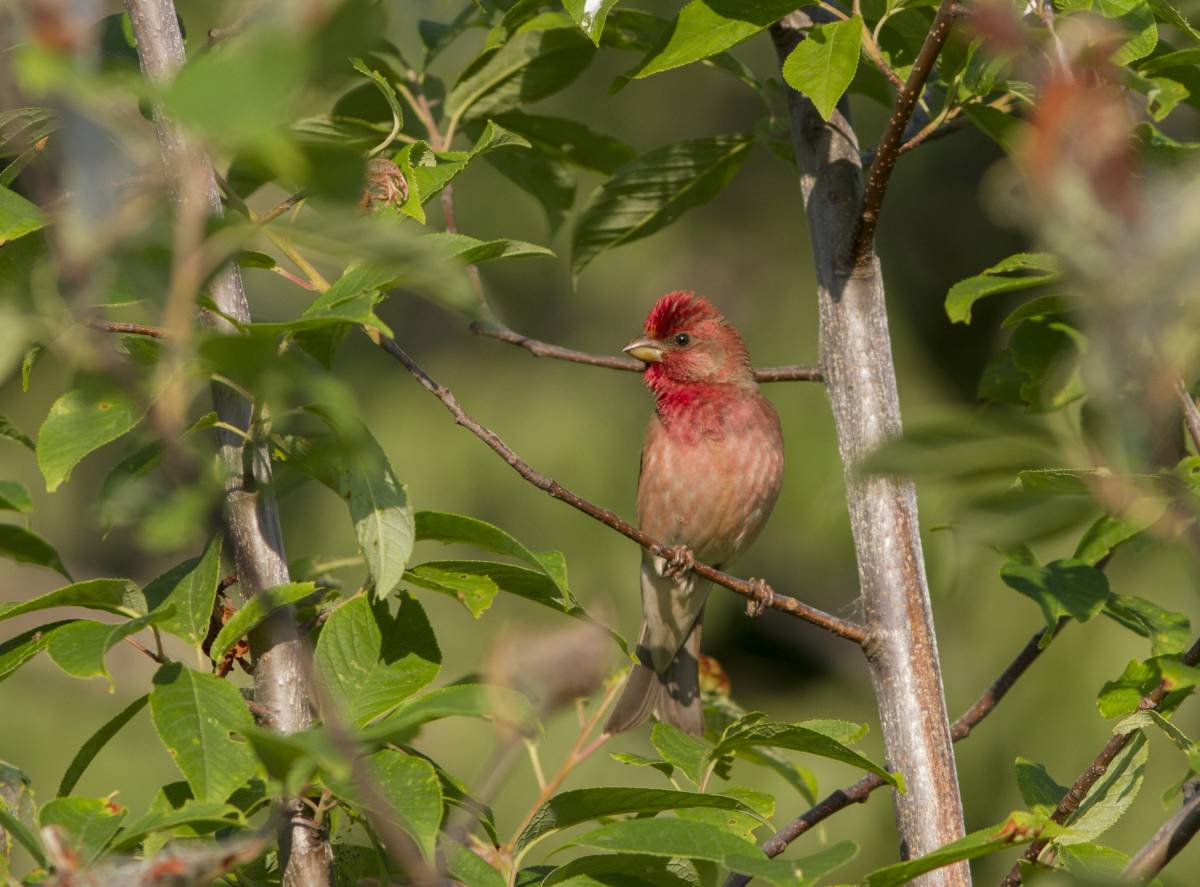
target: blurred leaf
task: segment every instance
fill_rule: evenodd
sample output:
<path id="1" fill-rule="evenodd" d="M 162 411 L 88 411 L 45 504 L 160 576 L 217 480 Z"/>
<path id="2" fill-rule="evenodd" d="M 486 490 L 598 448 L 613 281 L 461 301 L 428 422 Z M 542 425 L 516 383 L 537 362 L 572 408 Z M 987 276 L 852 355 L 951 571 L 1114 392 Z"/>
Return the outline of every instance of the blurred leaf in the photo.
<path id="1" fill-rule="evenodd" d="M 574 21 L 596 46 L 600 47 L 600 41 L 608 14 L 619 0 L 563 0 L 563 5 Z"/>
<path id="2" fill-rule="evenodd" d="M 1057 6 L 1061 12 L 1067 13 L 1089 10 L 1115 21 L 1129 36 L 1112 57 L 1113 64 L 1126 65 L 1151 53 L 1158 43 L 1158 32 L 1152 7 L 1144 0 L 1062 0 Z M 1155 4 L 1168 5 L 1164 0 L 1155 0 Z"/>
<path id="3" fill-rule="evenodd" d="M 725 734 L 708 755 L 708 763 L 744 748 L 763 747 L 781 748 L 808 753 L 840 761 L 873 773 L 903 791 L 903 784 L 898 777 L 847 746 L 846 742 L 854 741 L 865 732 L 861 726 L 838 721 L 812 721 L 790 724 L 759 721 L 740 727 L 736 724 L 727 729 Z"/>
<path id="4" fill-rule="evenodd" d="M 254 723 L 245 702 L 235 686 L 212 675 L 190 670 L 178 663 L 171 663 L 161 667 L 155 674 L 149 700 L 153 722 L 163 743 L 199 801 L 222 801 L 254 774 L 256 767 L 255 757 L 247 744 L 233 740 L 229 734 L 253 727 Z"/>
<path id="5" fill-rule="evenodd" d="M 13 813 L 5 802 L 0 802 L 0 831 L 6 832 L 26 849 L 30 855 L 41 867 L 46 868 L 49 864 L 39 842 L 32 832 L 21 819 Z"/>
<path id="6" fill-rule="evenodd" d="M 626 854 L 640 854 L 668 857 L 681 857 L 722 863 L 728 855 L 766 861 L 765 854 L 753 844 L 708 824 L 677 819 L 656 817 L 611 822 L 568 843 L 572 846 L 580 846 Z"/>
<path id="7" fill-rule="evenodd" d="M 955 862 L 976 858 L 1045 837 L 1055 836 L 1062 830 L 1044 815 L 1015 811 L 1002 824 L 977 831 L 916 859 L 888 866 L 871 872 L 862 882 L 862 887 L 898 887 L 925 873 Z"/>
<path id="8" fill-rule="evenodd" d="M 495 121 L 509 130 L 522 136 L 535 148 L 538 155 L 585 169 L 610 175 L 637 156 L 636 150 L 619 139 L 595 132 L 582 123 L 559 117 L 534 115 L 514 110 L 498 116 Z"/>
<path id="9" fill-rule="evenodd" d="M 54 607 L 83 607 L 131 617 L 143 616 L 147 611 L 145 598 L 140 588 L 128 579 L 93 579 L 68 585 L 35 598 L 20 602 L 0 603 L 0 620 Z"/>
<path id="10" fill-rule="evenodd" d="M 114 685 L 104 661 L 108 651 L 123 639 L 167 617 L 173 612 L 173 608 L 167 608 L 119 624 L 102 623 L 91 620 L 78 620 L 54 633 L 46 649 L 50 657 L 66 674 L 81 678 L 104 677 L 109 683 L 109 693 L 113 692 Z"/>
<path id="11" fill-rule="evenodd" d="M 1042 610 L 1048 628 L 1052 630 L 1061 617 L 1070 617 L 1084 623 L 1101 611 L 1110 592 L 1105 574 L 1089 564 L 1072 559 L 1054 560 L 1044 566 L 1009 562 L 1001 568 L 1001 578 L 1007 585 L 1035 601 Z M 1043 635 L 1043 645 L 1049 642 L 1050 632 Z"/>
<path id="12" fill-rule="evenodd" d="M 660 40 L 630 75 L 634 78 L 641 78 L 697 61 L 728 49 L 753 36 L 795 9 L 787 0 L 691 0 L 680 11 Z"/>
<path id="13" fill-rule="evenodd" d="M 417 22 L 417 28 L 424 50 L 423 67 L 427 68 L 434 59 L 459 36 L 470 28 L 484 25 L 485 21 L 477 4 L 467 3 L 449 24 L 422 19 Z"/>
<path id="14" fill-rule="evenodd" d="M 146 410 L 146 404 L 140 404 L 123 388 L 107 377 L 92 376 L 83 379 L 80 385 L 68 391 L 55 401 L 39 430 L 36 449 L 38 465 L 46 481 L 47 491 L 52 492 L 67 480 L 74 466 L 92 451 L 124 435 L 140 421 Z"/>
<path id="15" fill-rule="evenodd" d="M 584 856 L 570 861 L 550 872 L 542 883 L 542 887 L 561 885 L 568 887 L 631 887 L 652 884 L 656 887 L 703 887 L 696 865 L 682 858 L 670 859 L 640 854 L 621 853 Z"/>
<path id="16" fill-rule="evenodd" d="M 688 210 L 709 202 L 731 180 L 746 159 L 755 139 L 747 135 L 725 135 L 680 142 L 655 149 L 630 162 L 591 194 L 581 210 L 572 235 L 572 273 L 576 276 L 598 255 L 606 250 L 641 239 L 667 226 Z"/>
<path id="17" fill-rule="evenodd" d="M 174 615 L 159 624 L 160 630 L 176 635 L 196 647 L 207 637 L 213 612 L 218 584 L 221 578 L 221 537 L 218 533 L 210 540 L 201 557 L 188 560 L 153 580 L 145 589 L 147 604 L 151 610 L 170 606 L 174 608 Z"/>
<path id="18" fill-rule="evenodd" d="M 22 527 L 9 524 L 0 524 L 0 556 L 19 562 L 49 567 L 70 580 L 71 578 L 55 549 L 40 537 Z M 5 605 L 0 604 L 0 618 L 4 618 Z"/>
<path id="19" fill-rule="evenodd" d="M 451 120 L 458 120 L 468 112 L 475 116 L 498 113 L 541 100 L 559 91 L 576 79 L 589 64 L 595 52 L 595 46 L 566 18 L 545 17 L 526 23 L 497 50 L 487 49 L 467 67 L 446 98 L 445 113 Z"/>
<path id="20" fill-rule="evenodd" d="M 13 637 L 0 644 L 0 681 L 6 679 L 22 665 L 47 647 L 54 634 L 62 628 L 71 624 L 77 620 L 64 620 L 36 627 Z"/>
<path id="21" fill-rule="evenodd" d="M 35 451 L 35 444 L 30 438 L 14 425 L 11 422 L 7 417 L 0 416 L 0 437 L 6 438 L 21 444 L 31 451 Z"/>
<path id="22" fill-rule="evenodd" d="M 752 875 L 780 887 L 808 887 L 851 860 L 858 854 L 858 845 L 849 841 L 841 841 L 810 855 L 798 858 L 777 858 L 764 861 L 756 857 L 730 856 L 723 861 L 731 870 Z"/>
<path id="23" fill-rule="evenodd" d="M 236 807 L 226 803 L 189 799 L 176 809 L 153 809 L 127 825 L 115 839 L 113 850 L 129 850 L 139 845 L 149 835 L 155 832 L 190 826 L 194 832 L 206 833 L 223 829 L 227 829 L 245 824 L 244 818 Z"/>
<path id="24" fill-rule="evenodd" d="M 1191 637 L 1190 621 L 1186 615 L 1168 611 L 1141 597 L 1111 594 L 1105 605 L 1105 613 L 1116 621 L 1138 634 L 1151 640 L 1151 650 L 1153 657 L 1181 653 L 1187 648 Z"/>
<path id="25" fill-rule="evenodd" d="M 532 256 L 547 256 L 554 257 L 554 253 L 548 248 L 518 240 L 498 239 L 483 241 L 462 234 L 447 232 L 438 232 L 425 235 L 424 239 L 430 243 L 448 258 L 453 258 L 468 264 L 473 264 L 502 258 Z"/>
<path id="26" fill-rule="evenodd" d="M 1041 805 L 1054 808 L 1066 793 L 1068 789 L 1060 785 L 1051 777 L 1044 765 L 1018 756 L 1016 762 L 1016 776 L 1018 788 L 1026 805 L 1030 807 Z"/>
<path id="27" fill-rule="evenodd" d="M 366 765 L 380 791 L 393 811 L 375 810 L 376 815 L 385 816 L 394 811 L 399 824 L 417 843 L 426 859 L 432 861 L 443 810 L 443 800 L 440 783 L 434 767 L 428 761 L 393 750 L 383 750 L 367 758 Z M 360 797 L 356 787 L 348 787 L 347 795 L 356 800 L 359 807 L 371 809 L 365 798 Z"/>
<path id="28" fill-rule="evenodd" d="M 1019 253 L 1003 260 L 975 276 L 959 282 L 950 289 L 945 302 L 946 313 L 952 322 L 970 323 L 972 305 L 981 298 L 1001 293 L 1019 290 L 1051 283 L 1061 279 L 1062 273 L 1057 259 L 1048 253 Z M 1017 276 L 1009 276 L 1016 272 L 1033 272 Z"/>
<path id="29" fill-rule="evenodd" d="M 114 717 L 105 723 L 83 744 L 66 769 L 58 787 L 57 796 L 62 797 L 70 794 L 87 768 L 95 757 L 120 730 L 137 714 L 146 706 L 150 696 L 146 694 L 138 697 Z"/>
<path id="30" fill-rule="evenodd" d="M 319 592 L 313 582 L 289 582 L 264 589 L 256 593 L 240 607 L 221 629 L 211 647 L 210 656 L 217 663 L 242 637 L 246 636 L 267 619 L 274 611 L 294 604 Z"/>
<path id="31" fill-rule="evenodd" d="M 49 225 L 49 219 L 37 206 L 6 187 L 0 187 L 0 246 Z"/>
<path id="32" fill-rule="evenodd" d="M 0 510 L 9 510 L 24 513 L 32 512 L 33 504 L 27 489 L 18 481 L 0 480 Z"/>
<path id="33" fill-rule="evenodd" d="M 541 731 L 541 725 L 529 701 L 523 694 L 505 687 L 477 684 L 452 684 L 403 701 L 392 713 L 364 730 L 360 735 L 365 742 L 398 743 L 401 736 L 428 722 L 449 717 L 467 717 L 489 719 L 527 735 L 538 735 Z"/>
<path id="34" fill-rule="evenodd" d="M 554 833 L 581 823 L 610 816 L 633 813 L 650 814 L 687 808 L 702 808 L 739 811 L 758 818 L 758 814 L 751 807 L 733 798 L 719 795 L 655 789 L 604 787 L 561 792 L 542 805 L 518 837 L 513 849 L 518 859 L 535 843 Z"/>
<path id="35" fill-rule="evenodd" d="M 361 725 L 391 710 L 435 678 L 440 668 L 441 656 L 436 639 L 420 604 L 408 595 L 398 594 L 400 605 L 395 617 L 389 613 L 386 602 L 371 603 L 364 594 L 356 595 L 332 611 L 318 638 L 314 657 L 317 671 L 333 702 L 352 723 Z"/>
<path id="36" fill-rule="evenodd" d="M 127 809 L 106 798 L 58 797 L 46 803 L 39 812 L 39 821 L 42 828 L 56 826 L 64 831 L 73 849 L 79 854 L 79 864 L 86 868 L 95 860 L 114 837 L 128 813 Z"/>
<path id="37" fill-rule="evenodd" d="M 1180 67 L 1189 67 L 1200 65 L 1200 48 L 1190 48 L 1182 50 L 1171 51 L 1155 55 L 1142 61 L 1138 66 L 1139 73 L 1145 75 L 1168 71 L 1173 68 Z"/>
<path id="38" fill-rule="evenodd" d="M 683 772 L 694 783 L 699 785 L 703 778 L 703 773 L 713 747 L 712 743 L 702 737 L 693 736 L 666 722 L 654 723 L 651 733 L 651 742 L 663 759 Z"/>
<path id="39" fill-rule="evenodd" d="M 444 840 L 440 849 L 445 859 L 446 873 L 457 882 L 468 887 L 506 887 L 506 882 L 503 876 L 479 855 L 459 844 Z"/>
<path id="40" fill-rule="evenodd" d="M 1105 772 L 1092 787 L 1066 823 L 1066 831 L 1055 839 L 1057 844 L 1067 845 L 1091 842 L 1117 822 L 1128 810 L 1140 791 L 1150 748 L 1144 733 L 1140 730 L 1109 765 Z"/>
<path id="41" fill-rule="evenodd" d="M 471 613 L 473 617 L 478 618 L 490 607 L 495 595 L 501 590 L 496 582 L 486 574 L 476 574 L 460 572 L 452 572 L 434 567 L 428 564 L 422 564 L 405 571 L 404 580 L 419 587 L 449 595 L 459 600 Z"/>
<path id="42" fill-rule="evenodd" d="M 1166 0 L 1149 0 L 1148 6 L 1160 20 L 1175 26 L 1182 32 L 1194 40 L 1200 41 L 1200 33 L 1176 6 Z"/>
<path id="43" fill-rule="evenodd" d="M 814 25 L 784 61 L 781 75 L 788 84 L 811 100 L 823 119 L 828 121 L 853 79 L 858 66 L 863 28 L 862 18 L 856 15 L 846 20 Z"/>
<path id="44" fill-rule="evenodd" d="M 59 117 L 52 109 L 44 107 L 20 107 L 0 112 L 0 157 L 9 157 L 21 154 L 35 147 L 36 143 L 59 129 L 61 125 Z"/>
<path id="45" fill-rule="evenodd" d="M 352 774 L 351 761 L 341 752 L 324 727 L 314 727 L 286 735 L 270 729 L 255 726 L 239 731 L 247 740 L 270 777 L 279 781 L 287 794 L 302 793 L 318 768 L 322 770 L 326 780 L 347 780 Z"/>

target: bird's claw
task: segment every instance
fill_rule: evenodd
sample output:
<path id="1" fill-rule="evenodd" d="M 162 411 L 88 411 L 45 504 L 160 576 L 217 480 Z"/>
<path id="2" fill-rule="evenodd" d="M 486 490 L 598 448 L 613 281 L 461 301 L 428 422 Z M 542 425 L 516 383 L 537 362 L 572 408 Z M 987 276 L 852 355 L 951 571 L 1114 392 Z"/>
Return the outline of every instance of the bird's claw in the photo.
<path id="1" fill-rule="evenodd" d="M 663 577 L 671 579 L 679 579 L 686 575 L 694 566 L 695 560 L 693 553 L 687 546 L 680 544 L 670 548 L 664 558 L 665 562 L 663 572 Z"/>
<path id="2" fill-rule="evenodd" d="M 746 610 L 748 616 L 753 617 L 761 616 L 773 603 L 775 599 L 775 595 L 770 585 L 763 579 L 749 579 L 748 582 L 752 596 L 747 599 Z"/>

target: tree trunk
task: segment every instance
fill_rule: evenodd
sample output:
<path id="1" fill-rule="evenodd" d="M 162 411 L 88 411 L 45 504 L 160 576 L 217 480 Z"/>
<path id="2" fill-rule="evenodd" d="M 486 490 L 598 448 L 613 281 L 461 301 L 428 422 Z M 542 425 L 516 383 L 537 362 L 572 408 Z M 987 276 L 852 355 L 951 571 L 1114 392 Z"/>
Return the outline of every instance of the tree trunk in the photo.
<path id="1" fill-rule="evenodd" d="M 220 449 L 226 475 L 224 511 L 225 531 L 243 593 L 250 596 L 289 579 L 276 500 L 271 487 L 271 465 L 265 446 L 248 445 L 241 436 L 221 430 Z M 271 726 L 283 733 L 297 732 L 311 725 L 304 642 L 297 632 L 291 609 L 278 609 L 250 639 L 255 663 L 255 700 L 267 711 Z M 218 215 L 222 212 L 218 188 L 209 158 L 169 118 L 156 111 L 155 125 L 165 169 L 181 216 L 193 201 L 202 204 L 204 214 Z M 169 81 L 186 59 L 172 0 L 126 0 L 143 72 L 149 81 Z M 291 804 L 280 833 L 280 861 L 287 887 L 327 887 L 330 882 L 330 849 L 326 838 L 313 826 L 291 822 L 300 809 Z M 250 322 L 250 313 L 238 268 L 232 262 L 216 274 L 208 289 L 220 311 L 240 321 Z M 252 405 L 224 386 L 215 385 L 212 399 L 221 422 L 249 431 Z M 226 319 L 203 311 L 204 322 L 219 328 L 233 329 Z"/>
<path id="2" fill-rule="evenodd" d="M 963 818 L 925 574 L 914 485 L 902 478 L 859 475 L 860 462 L 882 444 L 901 433 L 901 420 L 880 266 L 872 247 L 855 268 L 850 258 L 862 201 L 863 181 L 860 151 L 845 98 L 827 124 L 807 98 L 790 88 L 788 98 L 792 136 L 812 245 L 818 288 L 822 369 L 832 407 L 843 469 L 869 639 L 865 649 L 876 696 L 888 765 L 904 774 L 906 793 L 894 795 L 902 858 L 919 857 L 964 835 Z M 771 29 L 781 63 L 804 36 L 802 30 L 815 19 L 803 11 L 791 14 Z M 970 885 L 969 866 L 964 862 L 937 870 L 917 880 L 921 884 Z"/>

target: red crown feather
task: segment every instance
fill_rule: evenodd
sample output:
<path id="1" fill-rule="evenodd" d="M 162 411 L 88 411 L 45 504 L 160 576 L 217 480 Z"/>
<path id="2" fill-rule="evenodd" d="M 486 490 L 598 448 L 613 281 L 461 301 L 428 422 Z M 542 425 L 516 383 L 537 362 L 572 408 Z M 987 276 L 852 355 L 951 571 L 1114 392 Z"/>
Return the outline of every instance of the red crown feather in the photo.
<path id="1" fill-rule="evenodd" d="M 646 320 L 644 331 L 647 336 L 658 339 L 664 338 L 699 320 L 722 318 L 719 312 L 706 298 L 696 296 L 693 291 L 674 291 L 661 297 L 651 310 Z"/>

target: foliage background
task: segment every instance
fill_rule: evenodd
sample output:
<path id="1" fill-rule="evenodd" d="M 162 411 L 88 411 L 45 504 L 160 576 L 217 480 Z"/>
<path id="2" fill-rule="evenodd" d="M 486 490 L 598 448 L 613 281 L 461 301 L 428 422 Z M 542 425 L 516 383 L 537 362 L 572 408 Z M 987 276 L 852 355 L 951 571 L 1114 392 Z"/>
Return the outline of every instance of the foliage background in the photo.
<path id="1" fill-rule="evenodd" d="M 795 170 L 757 147 L 731 188 L 657 235 L 600 257 L 572 288 L 567 258 L 489 264 L 481 270 L 491 304 L 513 329 L 584 350 L 613 353 L 636 332 L 654 298 L 672 289 L 694 289 L 712 298 L 744 333 L 757 365 L 814 361 L 817 353 L 814 284 Z M 941 306 L 948 287 L 1022 247 L 1020 234 L 992 223 L 979 183 L 1001 152 L 969 128 L 901 158 L 878 234 L 906 426 L 971 407 L 980 370 L 999 339 L 999 323 L 1013 303 L 1002 298 L 979 303 L 972 326 L 950 325 Z M 534 359 L 518 349 L 471 336 L 460 318 L 415 297 L 396 296 L 379 313 L 417 360 L 531 463 L 588 498 L 630 516 L 648 396 L 634 375 Z M 638 623 L 636 547 L 520 481 L 375 348 L 346 347 L 335 365 L 418 507 L 466 513 L 500 524 L 533 548 L 563 550 L 576 596 L 631 637 Z M 969 832 L 1022 806 L 1012 767 L 1016 754 L 1043 762 L 1060 782 L 1069 782 L 1103 743 L 1112 725 L 1095 712 L 1095 692 L 1122 662 L 1145 655 L 1145 642 L 1107 619 L 1069 626 L 995 714 L 956 750 Z M 786 429 L 787 480 L 776 513 L 737 574 L 768 577 L 778 589 L 837 614 L 856 615 L 857 580 L 830 414 L 820 386 L 792 383 L 766 386 Z M 875 708 L 864 666 L 855 648 L 775 613 L 747 621 L 740 600 L 717 590 L 706 623 L 706 649 L 726 667 L 739 702 L 781 721 L 826 716 L 874 724 Z M 978 542 L 931 529 L 949 521 L 958 497 L 945 483 L 920 486 L 923 533 L 949 709 L 961 712 L 1042 623 L 1037 608 L 999 582 L 1000 555 Z M 643 150 L 680 139 L 751 128 L 761 112 L 753 95 L 735 80 L 696 66 L 650 78 L 609 97 L 608 85 L 626 61 L 600 54 L 579 82 L 538 107 L 576 117 Z M 0 757 L 20 764 L 37 786 L 54 787 L 81 739 L 142 692 L 149 662 L 122 646 L 109 656 L 115 693 L 65 677 L 44 655 L 0 685 Z M 84 461 L 64 488 L 49 496 L 30 453 L 0 440 L 5 476 L 23 482 L 34 495 L 33 529 L 54 543 L 76 576 L 122 575 L 144 583 L 177 560 L 147 556 L 121 535 L 97 546 L 96 495 L 106 470 L 133 446 L 125 440 Z M 567 227 L 551 240 L 540 207 L 486 164 L 473 164 L 455 183 L 459 227 L 474 237 L 518 237 L 568 254 Z M 446 656 L 438 684 L 474 670 L 499 631 L 560 623 L 562 619 L 504 595 L 478 623 L 448 598 L 423 597 Z M 140 810 L 161 783 L 178 777 L 144 712 L 97 758 L 76 793 L 105 794 L 113 772 L 121 772 L 121 801 Z M 1196 613 L 1197 580 L 1181 553 L 1151 547 L 1119 554 L 1107 572 L 1114 591 L 1148 596 L 1167 609 Z M 289 556 L 355 550 L 351 529 L 333 494 L 310 484 L 281 502 Z M 864 850 L 849 871 L 865 871 L 895 859 L 893 813 L 882 793 L 804 838 L 804 846 L 852 836 Z M 1144 841 L 1166 814 L 1152 787 L 1175 782 L 1180 761 L 1170 754 L 1151 754 L 1146 790 L 1104 842 L 1130 851 Z M 416 746 L 434 750 L 449 770 L 473 782 L 490 749 L 491 733 L 445 721 L 427 726 Z M 36 428 L 66 381 L 63 370 L 43 361 L 27 395 L 13 378 L 0 387 L 0 411 L 25 429 Z M 585 763 L 569 784 L 664 784 L 654 772 L 622 766 L 601 753 Z M 60 584 L 52 573 L 0 560 L 0 601 L 27 599 Z M 450 19 L 461 3 L 406 0 L 393 9 L 391 38 L 408 51 L 417 18 Z M 502 832 L 511 828 L 537 795 L 527 764 L 521 764 L 494 805 Z M 237 3 L 178 2 L 188 33 L 198 35 L 235 17 Z M 777 824 L 802 811 L 803 801 L 770 773 L 741 765 L 738 781 L 779 794 Z M 296 291 L 270 273 L 248 269 L 247 288 L 257 305 L 296 299 Z M 761 34 L 733 52 L 764 77 L 777 64 L 767 36 Z M 576 733 L 573 715 L 549 721 L 545 760 L 559 757 Z M 1186 885 L 1200 868 L 1200 845 L 1193 845 L 1164 873 L 1164 884 Z M 808 759 L 824 793 L 859 776 L 834 762 Z M 864 143 L 872 144 L 885 118 L 884 108 L 854 97 Z M 1171 117 L 1169 133 L 1182 141 L 1200 141 L 1200 117 L 1187 109 Z M 474 31 L 448 51 L 441 67 L 458 71 L 483 38 Z M 999 877 L 1012 860 L 1000 853 L 976 866 L 980 883 Z M 1069 555 L 1074 540 L 1063 538 L 1035 546 L 1043 560 Z M 1200 731 L 1200 708 L 1189 703 L 1176 719 L 1191 736 Z M 607 751 L 650 749 L 640 732 L 610 744 Z M 254 203 L 266 209 L 284 195 L 268 189 Z M 33 614 L 9 625 L 15 635 L 45 615 Z M 880 759 L 878 731 L 861 748 Z M 594 183 L 582 173 L 576 207 Z M 1200 4 L 1181 4 L 1195 18 Z"/>

